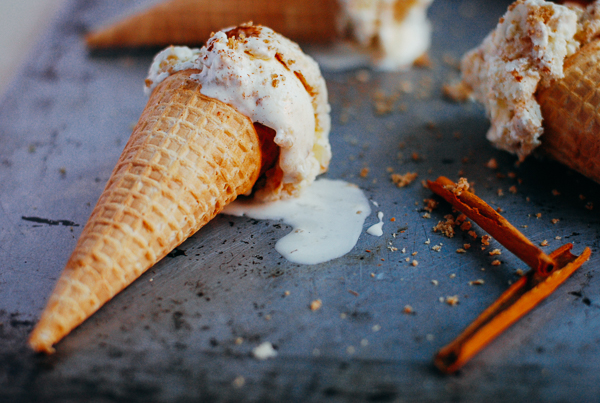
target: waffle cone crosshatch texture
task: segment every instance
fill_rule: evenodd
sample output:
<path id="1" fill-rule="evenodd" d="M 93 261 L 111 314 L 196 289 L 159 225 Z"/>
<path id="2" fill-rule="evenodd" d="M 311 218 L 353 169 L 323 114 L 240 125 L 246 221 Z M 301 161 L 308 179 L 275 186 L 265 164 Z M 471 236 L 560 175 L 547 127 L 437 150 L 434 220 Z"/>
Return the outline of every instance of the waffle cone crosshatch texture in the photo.
<path id="1" fill-rule="evenodd" d="M 52 352 L 52 345 L 60 339 L 211 219 L 240 194 L 244 194 L 251 190 L 259 175 L 262 159 L 260 141 L 251 121 L 228 105 L 199 94 L 199 83 L 188 78 L 197 70 L 178 73 L 168 78 L 155 89 L 92 214 L 36 328 L 30 338 L 30 343 L 36 351 Z"/>

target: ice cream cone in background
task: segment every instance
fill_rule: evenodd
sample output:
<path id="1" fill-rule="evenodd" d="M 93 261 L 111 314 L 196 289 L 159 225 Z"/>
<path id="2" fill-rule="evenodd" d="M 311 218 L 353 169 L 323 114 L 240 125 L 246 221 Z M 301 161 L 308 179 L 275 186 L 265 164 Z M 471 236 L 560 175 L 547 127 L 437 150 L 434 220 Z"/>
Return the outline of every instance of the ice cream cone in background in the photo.
<path id="1" fill-rule="evenodd" d="M 274 132 L 258 125 L 259 136 L 251 120 L 223 102 L 205 96 L 200 93 L 201 84 L 189 77 L 199 70 L 187 70 L 172 75 L 155 88 L 144 111 L 83 231 L 75 248 L 38 323 L 28 341 L 35 351 L 53 352 L 52 346 L 153 265 L 204 225 L 239 195 L 251 191 L 262 169 L 267 168 L 276 160 L 278 149 L 273 142 Z"/>
<path id="2" fill-rule="evenodd" d="M 600 183 L 600 40 L 597 39 L 581 48 L 578 52 L 567 59 L 564 66 L 564 77 L 546 88 L 542 88 L 537 94 L 537 99 L 541 107 L 544 131 L 542 138 L 542 151 L 563 164 Z"/>
<path id="3" fill-rule="evenodd" d="M 242 0 L 169 0 L 137 13 L 88 34 L 86 40 L 89 47 L 93 49 L 147 47 L 160 47 L 176 44 L 195 45 L 203 43 L 213 32 L 248 21 L 267 26 L 297 42 L 323 42 L 332 41 L 337 35 L 336 19 L 338 7 L 338 0 L 256 0 L 252 1 Z"/>

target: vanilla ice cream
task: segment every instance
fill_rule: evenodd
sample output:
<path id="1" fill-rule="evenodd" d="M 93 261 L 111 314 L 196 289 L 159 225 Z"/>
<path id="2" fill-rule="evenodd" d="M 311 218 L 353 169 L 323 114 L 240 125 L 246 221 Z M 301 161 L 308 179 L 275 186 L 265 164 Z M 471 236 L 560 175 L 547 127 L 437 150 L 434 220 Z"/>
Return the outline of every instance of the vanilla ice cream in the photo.
<path id="1" fill-rule="evenodd" d="M 491 122 L 487 137 L 495 146 L 516 154 L 522 160 L 541 144 L 543 114 L 535 97 L 538 86 L 547 86 L 564 76 L 563 67 L 564 61 L 597 34 L 600 27 L 599 15 L 600 7 L 598 1 L 584 9 L 575 5 L 563 6 L 542 0 L 518 0 L 509 6 L 507 13 L 501 18 L 496 28 L 486 37 L 481 45 L 467 53 L 462 61 L 463 83 L 472 90 L 473 97 L 484 105 Z"/>
<path id="2" fill-rule="evenodd" d="M 298 45 L 266 27 L 246 25 L 221 31 L 213 35 L 201 49 L 190 49 L 186 47 L 169 47 L 158 54 L 151 65 L 145 87 L 147 94 L 170 74 L 181 70 L 198 69 L 199 73 L 190 76 L 202 84 L 201 92 L 206 96 L 217 99 L 234 107 L 245 116 L 276 131 L 275 143 L 281 148 L 277 171 L 267 175 L 267 184 L 256 192 L 256 197 L 265 200 L 270 200 L 297 195 L 321 173 L 326 171 L 331 157 L 331 151 L 328 139 L 330 128 L 330 106 L 327 100 L 327 89 L 317 63 L 303 52 Z"/>
<path id="3" fill-rule="evenodd" d="M 377 66 L 384 70 L 394 70 L 408 67 L 429 49 L 431 38 L 431 25 L 426 17 L 427 9 L 434 0 L 339 0 L 342 6 L 342 25 L 349 30 L 351 34 L 358 43 L 365 47 L 375 46 L 378 52 L 376 59 Z"/>

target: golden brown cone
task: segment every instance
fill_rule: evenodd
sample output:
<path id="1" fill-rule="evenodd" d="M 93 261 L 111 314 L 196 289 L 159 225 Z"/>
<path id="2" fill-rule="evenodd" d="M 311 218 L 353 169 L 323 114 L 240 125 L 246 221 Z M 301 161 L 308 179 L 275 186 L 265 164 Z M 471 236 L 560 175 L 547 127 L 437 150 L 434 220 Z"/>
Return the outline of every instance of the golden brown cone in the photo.
<path id="1" fill-rule="evenodd" d="M 269 27 L 286 37 L 299 42 L 323 42 L 332 41 L 336 36 L 336 19 L 338 7 L 337 0 L 200 0 L 169 0 L 132 15 L 87 35 L 86 40 L 89 47 L 97 49 L 111 48 L 160 47 L 172 45 L 197 45 L 203 43 L 214 32 L 249 21 Z"/>
<path id="2" fill-rule="evenodd" d="M 29 344 L 35 351 L 54 352 L 52 346 L 153 265 L 204 225 L 239 195 L 250 191 L 259 176 L 261 165 L 267 166 L 273 162 L 277 151 L 272 139 L 263 141 L 267 156 L 263 158 L 259 137 L 250 119 L 220 101 L 203 96 L 199 91 L 201 85 L 188 77 L 198 70 L 188 70 L 170 76 L 155 89 L 83 231 L 37 325 L 30 336 Z M 270 130 L 259 126 L 259 131 L 266 133 Z"/>
<path id="3" fill-rule="evenodd" d="M 542 137 L 542 151 L 563 164 L 600 183 L 600 40 L 596 40 L 584 46 L 575 54 L 567 59 L 564 66 L 565 77 L 538 92 L 537 98 L 542 110 L 544 133 Z"/>

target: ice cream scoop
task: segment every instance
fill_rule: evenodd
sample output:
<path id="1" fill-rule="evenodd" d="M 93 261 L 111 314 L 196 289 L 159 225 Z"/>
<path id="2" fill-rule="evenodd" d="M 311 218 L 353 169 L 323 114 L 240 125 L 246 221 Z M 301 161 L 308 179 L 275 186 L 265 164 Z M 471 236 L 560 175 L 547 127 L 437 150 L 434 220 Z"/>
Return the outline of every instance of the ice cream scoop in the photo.
<path id="1" fill-rule="evenodd" d="M 85 227 L 29 340 L 34 351 L 52 352 L 57 342 L 148 269 L 199 229 L 238 196 L 258 189 L 262 198 L 270 200 L 295 195 L 327 168 L 330 156 L 328 139 L 329 125 L 329 108 L 326 89 L 317 65 L 294 44 L 268 28 L 244 25 L 214 35 L 199 51 L 169 50 L 158 55 L 146 81 L 151 96 L 106 186 Z M 294 152 L 302 153 L 302 169 L 289 171 L 287 165 L 295 161 Z M 296 111 L 308 122 L 290 132 L 287 124 L 295 125 Z M 268 106 L 269 100 L 260 95 L 267 85 L 269 97 L 279 104 L 279 109 Z M 273 85 L 276 79 L 287 81 L 287 85 Z M 284 116 L 268 116 L 261 122 L 261 113 Z M 199 60 L 185 59 L 194 54 Z M 282 77 L 279 70 L 291 72 Z M 282 68 L 273 71 L 273 63 Z"/>
<path id="2" fill-rule="evenodd" d="M 511 5 L 493 32 L 488 35 L 480 46 L 466 54 L 462 62 L 463 81 L 472 91 L 474 98 L 483 103 L 492 123 L 486 137 L 497 147 L 516 154 L 522 160 L 541 144 L 541 151 L 600 183 L 600 172 L 597 167 L 600 156 L 600 141 L 597 121 L 600 98 L 597 94 L 600 78 L 597 66 L 599 45 L 594 38 L 600 33 L 600 2 L 596 1 L 585 8 L 574 4 L 564 6 L 541 0 L 518 0 Z"/>

